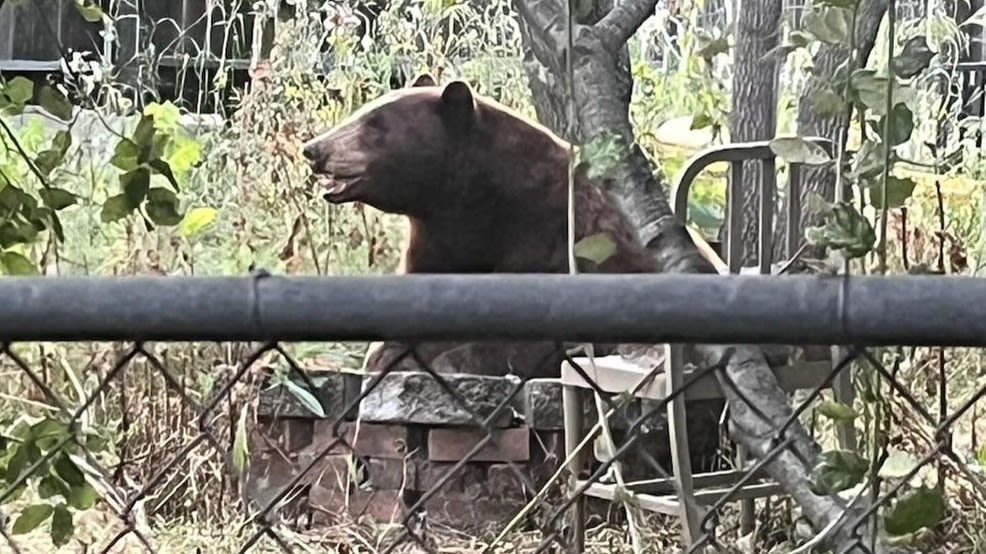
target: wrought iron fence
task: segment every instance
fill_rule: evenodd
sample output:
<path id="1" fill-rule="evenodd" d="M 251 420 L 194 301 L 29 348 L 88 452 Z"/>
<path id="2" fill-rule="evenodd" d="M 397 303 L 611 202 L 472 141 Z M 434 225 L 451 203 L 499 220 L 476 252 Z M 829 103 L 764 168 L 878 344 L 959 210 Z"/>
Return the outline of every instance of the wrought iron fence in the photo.
<path id="1" fill-rule="evenodd" d="M 587 497 L 604 498 L 626 508 L 632 535 L 647 529 L 644 512 L 660 512 L 682 517 L 686 552 L 730 548 L 729 505 L 735 501 L 785 493 L 765 478 L 775 464 L 799 465 L 816 487 L 840 490 L 832 481 L 851 446 L 836 455 L 801 451 L 797 427 L 808 411 L 816 411 L 827 386 L 853 365 L 873 383 L 884 382 L 884 413 L 924 428 L 923 444 L 904 445 L 908 463 L 886 474 L 887 444 L 879 445 L 876 458 L 853 470 L 866 493 L 833 504 L 841 513 L 825 531 L 841 538 L 841 552 L 873 552 L 867 529 L 878 521 L 883 533 L 915 532 L 924 519 L 912 515 L 925 489 L 899 496 L 925 468 L 938 463 L 950 480 L 963 483 L 963 502 L 986 503 L 986 489 L 966 456 L 955 451 L 950 433 L 957 421 L 974 409 L 986 390 L 981 386 L 957 407 L 942 406 L 938 413 L 924 405 L 870 347 L 898 344 L 972 346 L 986 345 L 986 323 L 981 316 L 982 282 L 975 279 L 934 277 L 596 276 L 418 276 L 315 279 L 273 277 L 260 273 L 251 278 L 11 279 L 0 280 L 2 361 L 39 393 L 38 401 L 59 415 L 7 435 L 0 503 L 7 504 L 0 529 L 10 552 L 25 552 L 15 528 L 25 512 L 10 509 L 12 498 L 32 494 L 49 499 L 52 522 L 80 505 L 77 490 L 88 480 L 119 520 L 119 532 L 93 547 L 96 552 L 130 551 L 119 545 L 129 535 L 146 551 L 157 552 L 142 506 L 150 494 L 197 448 L 210 447 L 236 476 L 243 464 L 228 428 L 212 424 L 236 385 L 247 381 L 268 354 L 281 355 L 294 379 L 314 397 L 319 387 L 282 345 L 292 341 L 400 340 L 404 346 L 389 364 L 368 376 L 343 406 L 332 406 L 331 435 L 263 502 L 236 505 L 250 528 L 238 543 L 239 552 L 250 552 L 264 539 L 287 553 L 305 543 L 282 515 L 326 459 L 341 449 L 366 462 L 345 429 L 345 414 L 357 414 L 369 397 L 380 406 L 395 398 L 380 390 L 413 360 L 459 415 L 458 425 L 472 426 L 478 438 L 423 489 L 403 497 L 397 521 L 402 532 L 380 549 L 438 551 L 424 510 L 467 466 L 504 436 L 502 420 L 517 417 L 517 398 L 529 383 L 510 379 L 493 396 L 462 386 L 426 352 L 428 341 L 546 341 L 548 354 L 564 363 L 566 450 L 547 476 L 532 476 L 531 467 L 505 459 L 498 467 L 522 485 L 530 502 L 512 518 L 534 517 L 537 538 L 526 551 L 574 551 L 584 543 Z M 603 360 L 582 357 L 565 348 L 584 342 L 613 343 L 853 345 L 826 370 L 818 371 L 795 407 L 777 417 L 727 359 L 706 359 L 681 375 L 662 374 L 663 364 L 651 361 L 630 380 L 605 375 Z M 185 423 L 194 429 L 184 444 L 168 446 L 165 460 L 141 482 L 122 482 L 98 455 L 86 427 L 91 412 L 139 358 L 193 416 Z M 714 396 L 709 387 L 721 391 L 731 412 L 753 413 L 770 431 L 761 450 L 751 450 L 751 461 L 734 469 L 728 479 L 720 472 L 681 476 L 680 456 L 661 463 L 650 444 L 667 409 Z M 16 346 L 23 341 L 104 341 L 128 343 L 94 387 L 67 399 Z M 257 341 L 205 398 L 190 393 L 187 381 L 150 341 Z M 576 396 L 576 389 L 598 394 L 598 410 L 608 413 L 605 426 L 586 399 Z M 670 411 L 663 433 L 678 428 L 684 414 Z M 405 390 L 422 395 L 420 383 Z"/>

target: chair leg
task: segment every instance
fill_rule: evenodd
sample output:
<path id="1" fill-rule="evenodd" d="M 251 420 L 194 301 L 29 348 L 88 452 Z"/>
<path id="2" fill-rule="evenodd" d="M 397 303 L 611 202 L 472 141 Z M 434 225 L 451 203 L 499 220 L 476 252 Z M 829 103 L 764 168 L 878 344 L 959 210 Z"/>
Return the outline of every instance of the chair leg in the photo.
<path id="1" fill-rule="evenodd" d="M 668 405 L 668 424 L 673 473 L 677 491 L 678 501 L 681 508 L 681 527 L 683 547 L 687 549 L 700 537 L 699 519 L 694 502 L 694 487 L 688 438 L 685 395 L 681 394 L 675 397 Z M 681 345 L 667 345 L 667 353 L 665 360 L 667 394 L 670 395 L 683 386 L 683 375 L 684 369 L 683 350 Z"/>
<path id="2" fill-rule="evenodd" d="M 746 535 L 752 532 L 755 526 L 755 503 L 754 499 L 746 499 L 741 501 L 740 508 L 740 526 L 741 534 Z M 736 462 L 740 470 L 744 468 L 748 459 L 748 454 L 747 450 L 744 446 L 737 444 Z"/>
<path id="3" fill-rule="evenodd" d="M 852 406 L 855 398 L 855 393 L 852 375 L 851 366 L 847 366 L 838 374 L 832 384 L 833 394 L 835 400 L 848 406 Z M 858 447 L 857 438 L 853 421 L 838 422 L 836 429 L 838 441 L 842 449 L 855 451 Z M 837 365 L 847 354 L 845 347 L 833 346 L 831 350 L 833 366 Z"/>
<path id="4" fill-rule="evenodd" d="M 584 394 L 580 387 L 565 385 L 563 389 L 563 409 L 565 433 L 566 452 L 570 457 L 584 437 Z M 573 553 L 582 554 L 585 548 L 585 496 L 579 496 L 572 505 L 571 511 L 573 536 L 572 541 Z M 571 475 L 571 489 L 575 491 L 578 477 L 583 466 L 583 456 L 580 454 L 572 457 L 569 468 Z"/>

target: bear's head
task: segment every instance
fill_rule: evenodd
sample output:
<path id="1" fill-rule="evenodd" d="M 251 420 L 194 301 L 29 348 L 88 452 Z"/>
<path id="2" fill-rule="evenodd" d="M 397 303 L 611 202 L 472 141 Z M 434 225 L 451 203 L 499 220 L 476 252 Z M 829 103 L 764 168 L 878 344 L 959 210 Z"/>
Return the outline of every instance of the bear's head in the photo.
<path id="1" fill-rule="evenodd" d="M 411 215 L 423 198 L 435 198 L 437 190 L 448 177 L 447 173 L 449 161 L 479 120 L 477 101 L 468 85 L 458 80 L 440 88 L 429 75 L 421 75 L 407 88 L 392 91 L 366 104 L 325 133 L 310 140 L 303 146 L 303 153 L 323 187 L 323 197 L 331 203 L 361 202 L 385 212 Z"/>

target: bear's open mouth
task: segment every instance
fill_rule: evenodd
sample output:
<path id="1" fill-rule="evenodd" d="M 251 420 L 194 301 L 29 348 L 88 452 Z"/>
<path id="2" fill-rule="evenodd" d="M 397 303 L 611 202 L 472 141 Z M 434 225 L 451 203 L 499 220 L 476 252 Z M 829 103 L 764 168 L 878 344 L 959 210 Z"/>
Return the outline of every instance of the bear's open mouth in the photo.
<path id="1" fill-rule="evenodd" d="M 354 195 L 354 190 L 355 186 L 361 179 L 361 175 L 345 175 L 324 173 L 315 176 L 322 189 L 323 198 L 328 201 L 334 203 L 338 203 L 350 201 Z"/>

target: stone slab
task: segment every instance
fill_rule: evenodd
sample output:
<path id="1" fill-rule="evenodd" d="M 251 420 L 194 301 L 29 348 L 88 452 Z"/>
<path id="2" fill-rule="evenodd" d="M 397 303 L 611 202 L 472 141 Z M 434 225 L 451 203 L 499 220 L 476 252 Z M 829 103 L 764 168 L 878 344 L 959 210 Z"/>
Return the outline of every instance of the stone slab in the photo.
<path id="1" fill-rule="evenodd" d="M 398 423 L 441 426 L 450 425 L 476 425 L 470 412 L 480 419 L 490 416 L 498 405 L 508 398 L 520 382 L 516 376 L 494 377 L 463 374 L 446 374 L 441 376 L 455 395 L 467 407 L 468 411 L 448 393 L 434 377 L 425 372 L 394 372 L 385 376 L 361 403 L 359 416 L 362 421 L 381 423 Z M 492 423 L 496 427 L 510 427 L 522 404 L 522 391 L 519 391 L 509 404 L 504 407 Z M 368 386 L 372 377 L 367 375 L 363 386 Z"/>

